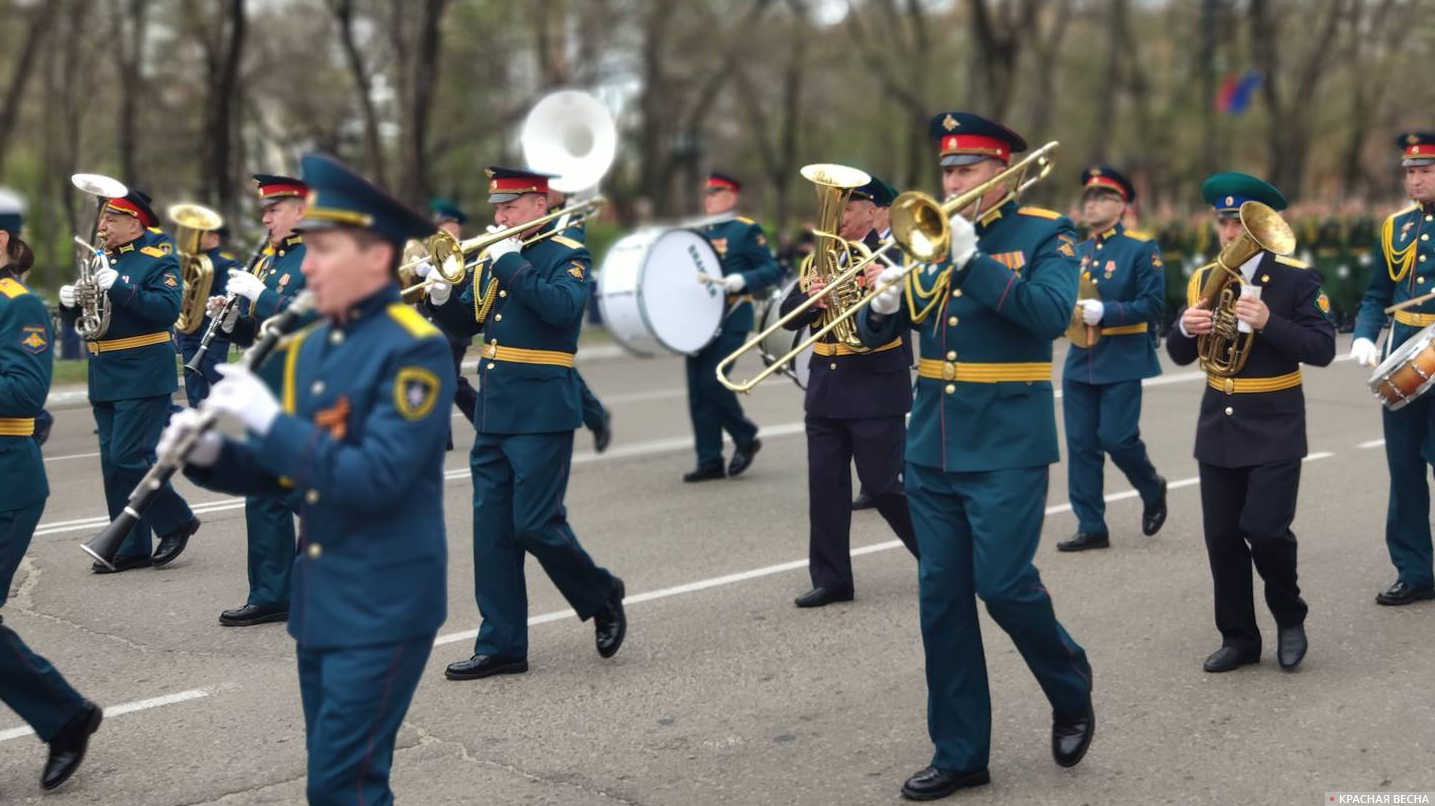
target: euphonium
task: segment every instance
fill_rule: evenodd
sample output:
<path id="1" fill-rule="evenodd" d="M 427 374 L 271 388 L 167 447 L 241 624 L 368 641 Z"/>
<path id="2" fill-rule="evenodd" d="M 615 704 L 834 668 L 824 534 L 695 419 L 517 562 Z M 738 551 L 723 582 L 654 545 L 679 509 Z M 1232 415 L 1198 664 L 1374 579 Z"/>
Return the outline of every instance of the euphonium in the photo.
<path id="1" fill-rule="evenodd" d="M 1234 309 L 1244 283 L 1240 270 L 1241 265 L 1264 250 L 1284 256 L 1294 250 L 1296 241 L 1293 231 L 1274 209 L 1258 201 L 1247 201 L 1238 209 L 1243 233 L 1222 248 L 1215 261 L 1196 270 L 1208 272 L 1202 282 L 1197 304 L 1212 311 L 1212 331 L 1197 336 L 1197 350 L 1202 368 L 1210 374 L 1220 377 L 1231 377 L 1240 372 L 1248 359 L 1254 338 L 1254 331 L 1242 331 Z"/>
<path id="2" fill-rule="evenodd" d="M 201 244 L 203 233 L 217 229 L 223 225 L 223 218 L 212 210 L 196 204 L 175 204 L 168 209 L 168 216 L 175 224 L 174 240 L 182 272 L 182 293 L 180 311 L 174 327 L 182 333 L 189 334 L 196 331 L 205 318 L 206 306 L 214 280 L 214 268 L 212 260 L 205 254 Z"/>
<path id="3" fill-rule="evenodd" d="M 78 276 L 74 284 L 75 304 L 79 311 L 75 326 L 78 334 L 87 341 L 94 341 L 103 337 L 109 327 L 111 312 L 110 301 L 106 292 L 100 290 L 94 278 L 99 271 L 111 267 L 102 243 L 100 225 L 107 200 L 126 196 L 129 190 L 122 182 L 100 174 L 75 174 L 70 178 L 74 187 L 96 198 L 97 202 L 95 223 L 89 241 L 75 235 Z"/>
<path id="4" fill-rule="evenodd" d="M 872 178 L 863 171 L 838 164 L 809 164 L 801 169 L 801 175 L 814 184 L 818 202 L 818 215 L 813 231 L 815 238 L 813 251 L 801 263 L 799 269 L 799 285 L 805 291 L 815 278 L 829 288 L 824 310 L 813 326 L 819 328 L 834 320 L 839 323 L 831 332 L 838 342 L 857 350 L 866 351 L 856 331 L 855 321 L 844 313 L 859 303 L 863 295 L 857 284 L 857 277 L 836 281 L 845 268 L 865 256 L 865 248 L 854 249 L 852 245 L 838 234 L 843 212 L 853 190 L 870 182 Z"/>
<path id="5" fill-rule="evenodd" d="M 1099 342 L 1102 333 L 1099 326 L 1086 325 L 1083 316 L 1083 306 L 1078 304 L 1075 307 L 1066 331 L 1067 338 L 1077 347 L 1089 349 Z M 1083 270 L 1078 280 L 1078 289 L 1077 300 L 1092 299 L 1099 299 L 1099 291 L 1089 272 Z"/>

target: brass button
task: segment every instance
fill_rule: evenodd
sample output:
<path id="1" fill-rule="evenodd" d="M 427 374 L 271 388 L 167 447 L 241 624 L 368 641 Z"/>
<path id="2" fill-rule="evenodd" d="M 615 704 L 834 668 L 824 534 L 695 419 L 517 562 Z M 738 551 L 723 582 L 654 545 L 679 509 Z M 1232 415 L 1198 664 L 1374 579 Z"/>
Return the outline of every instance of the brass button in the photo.
<path id="1" fill-rule="evenodd" d="M 1435 215 L 1427 214 L 1425 217 L 1425 221 L 1429 222 L 1431 221 L 1435 221 Z"/>
<path id="2" fill-rule="evenodd" d="M 961 297 L 963 293 L 961 289 L 953 289 L 952 296 L 953 298 L 957 298 Z"/>
<path id="3" fill-rule="evenodd" d="M 490 340 L 490 344 L 495 345 L 499 344 L 498 343 L 498 338 L 494 338 Z"/>
<path id="4" fill-rule="evenodd" d="M 1228 406 L 1224 409 L 1224 413 L 1228 416 L 1234 415 L 1234 409 Z"/>
<path id="5" fill-rule="evenodd" d="M 496 322 L 502 320 L 502 315 L 496 313 L 494 317 Z"/>
<path id="6" fill-rule="evenodd" d="M 838 365 L 834 362 L 830 362 L 832 363 L 829 363 L 829 369 L 832 370 L 836 370 Z"/>
<path id="7" fill-rule="evenodd" d="M 500 289 L 497 295 L 501 298 L 506 298 L 507 294 L 506 290 Z"/>
<path id="8" fill-rule="evenodd" d="M 340 330 L 331 330 L 329 337 L 330 344 L 336 345 L 341 344 L 344 339 L 344 333 Z"/>
<path id="9" fill-rule="evenodd" d="M 1234 380 L 1230 378 L 1226 378 L 1223 382 L 1223 390 L 1225 394 L 1229 395 L 1234 392 Z"/>
<path id="10" fill-rule="evenodd" d="M 1420 255 L 1419 257 L 1419 261 L 1421 262 L 1425 262 L 1426 260 L 1426 255 Z"/>
<path id="11" fill-rule="evenodd" d="M 946 361 L 955 361 L 957 356 L 956 351 L 949 351 L 946 355 Z"/>
<path id="12" fill-rule="evenodd" d="M 321 557 L 322 553 L 322 546 L 317 543 L 309 543 L 307 549 L 307 554 L 310 559 L 317 559 Z"/>
<path id="13" fill-rule="evenodd" d="M 316 489 L 309 489 L 305 495 L 305 499 L 308 504 L 317 504 L 320 498 L 320 495 Z"/>
<path id="14" fill-rule="evenodd" d="M 1421 236 L 1421 240 L 1424 241 L 1428 241 L 1429 239 L 1429 234 L 1424 232 Z"/>
<path id="15" fill-rule="evenodd" d="M 1103 249 L 1102 244 L 1098 243 L 1095 247 L 1095 249 L 1099 251 Z"/>
<path id="16" fill-rule="evenodd" d="M 949 395 L 954 394 L 956 390 L 955 384 L 947 384 L 945 388 L 945 393 Z"/>
<path id="17" fill-rule="evenodd" d="M 956 326 L 959 320 L 957 316 L 953 315 L 948 318 L 947 322 L 948 326 Z"/>
<path id="18" fill-rule="evenodd" d="M 325 385 L 322 380 L 315 380 L 311 386 L 311 394 L 316 395 L 316 396 L 322 394 L 325 388 Z"/>
<path id="19" fill-rule="evenodd" d="M 491 370 L 495 368 L 495 363 L 493 362 L 489 362 L 487 366 L 487 369 Z"/>

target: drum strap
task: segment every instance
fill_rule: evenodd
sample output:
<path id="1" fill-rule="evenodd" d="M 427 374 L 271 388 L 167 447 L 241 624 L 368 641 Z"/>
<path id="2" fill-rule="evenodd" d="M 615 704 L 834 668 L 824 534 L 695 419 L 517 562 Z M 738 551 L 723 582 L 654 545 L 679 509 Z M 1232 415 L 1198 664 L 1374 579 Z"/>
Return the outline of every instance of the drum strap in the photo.
<path id="1" fill-rule="evenodd" d="M 1301 373 L 1299 369 L 1292 372 L 1277 376 L 1226 378 L 1208 374 L 1208 387 L 1229 394 L 1247 394 L 1279 391 L 1300 386 L 1302 382 Z"/>
<path id="2" fill-rule="evenodd" d="M 918 375 L 923 378 L 974 383 L 1024 382 L 1051 381 L 1052 362 L 961 362 L 922 358 L 918 364 Z"/>

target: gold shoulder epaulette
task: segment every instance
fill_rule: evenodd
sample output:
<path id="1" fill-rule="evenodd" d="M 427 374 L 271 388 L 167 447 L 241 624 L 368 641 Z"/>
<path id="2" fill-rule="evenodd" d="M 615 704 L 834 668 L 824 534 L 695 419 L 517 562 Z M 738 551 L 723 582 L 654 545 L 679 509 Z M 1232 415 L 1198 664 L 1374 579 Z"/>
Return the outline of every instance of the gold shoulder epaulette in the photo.
<path id="1" fill-rule="evenodd" d="M 1050 219 L 1057 219 L 1061 217 L 1061 213 L 1045 208 L 1034 206 L 1022 206 L 1017 209 L 1018 214 L 1026 215 Z"/>
<path id="2" fill-rule="evenodd" d="M 1136 230 L 1126 230 L 1125 233 L 1128 237 L 1138 241 L 1145 242 L 1152 240 L 1154 236 L 1150 233 L 1143 230 Z"/>
<path id="3" fill-rule="evenodd" d="M 1294 257 L 1280 255 L 1276 255 L 1274 260 L 1278 263 L 1300 269 L 1309 269 L 1308 264 Z"/>
<path id="4" fill-rule="evenodd" d="M 12 278 L 7 277 L 0 280 L 0 293 L 9 298 L 14 298 L 29 292 L 21 283 Z"/>
<path id="5" fill-rule="evenodd" d="M 163 257 L 167 254 L 162 248 L 154 246 L 145 246 L 140 248 L 141 253 L 151 257 Z"/>
<path id="6" fill-rule="evenodd" d="M 584 244 L 580 242 L 562 235 L 554 235 L 551 240 L 570 249 L 580 249 L 584 248 Z"/>
<path id="7" fill-rule="evenodd" d="M 229 260 L 235 260 L 237 259 L 235 255 L 229 251 L 221 250 L 219 254 L 222 257 Z"/>
<path id="8" fill-rule="evenodd" d="M 754 219 L 744 216 L 737 216 L 736 220 L 745 224 L 753 225 L 757 223 Z"/>
<path id="9" fill-rule="evenodd" d="M 412 306 L 396 301 L 388 306 L 387 311 L 390 317 L 412 336 L 416 338 L 423 338 L 440 334 L 439 329 L 416 311 Z"/>

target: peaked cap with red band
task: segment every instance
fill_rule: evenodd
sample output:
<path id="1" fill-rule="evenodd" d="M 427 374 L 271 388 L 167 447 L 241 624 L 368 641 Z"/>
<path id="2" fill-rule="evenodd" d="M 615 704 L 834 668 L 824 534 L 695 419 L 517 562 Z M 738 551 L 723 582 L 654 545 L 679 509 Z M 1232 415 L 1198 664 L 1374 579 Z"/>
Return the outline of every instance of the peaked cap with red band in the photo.
<path id="1" fill-rule="evenodd" d="M 549 180 L 557 175 L 532 171 L 525 169 L 516 169 L 497 166 L 491 166 L 485 170 L 489 180 L 489 203 L 498 203 L 511 201 L 526 193 L 534 193 L 547 194 L 549 190 Z"/>
<path id="2" fill-rule="evenodd" d="M 1402 150 L 1402 167 L 1407 167 L 1425 165 L 1435 162 L 1435 133 L 1427 132 L 1412 132 L 1402 134 L 1396 138 L 1395 144 Z"/>
<path id="3" fill-rule="evenodd" d="M 943 112 L 932 118 L 929 129 L 930 135 L 937 145 L 942 167 L 968 164 L 989 158 L 1008 163 L 1012 154 L 1026 150 L 1027 144 L 1023 138 L 1004 126 L 971 113 L 961 112 Z"/>
<path id="4" fill-rule="evenodd" d="M 719 190 L 728 190 L 735 193 L 740 191 L 742 187 L 741 182 L 732 176 L 718 172 L 711 172 L 706 179 L 705 188 L 707 192 L 711 192 Z"/>
<path id="5" fill-rule="evenodd" d="M 263 174 L 253 174 L 252 179 L 255 183 L 261 204 L 265 205 L 286 198 L 295 198 L 306 199 L 310 188 L 302 180 L 287 176 Z"/>
<path id="6" fill-rule="evenodd" d="M 1136 194 L 1133 186 L 1127 178 L 1109 166 L 1103 165 L 1094 165 L 1081 173 L 1081 182 L 1084 192 L 1093 189 L 1105 189 L 1119 194 L 1126 203 L 1134 201 Z"/>
<path id="7" fill-rule="evenodd" d="M 135 217 L 143 227 L 148 228 L 157 226 L 158 220 L 150 205 L 151 197 L 142 191 L 130 189 L 126 196 L 108 199 L 104 208 L 106 212 L 114 212 Z"/>

